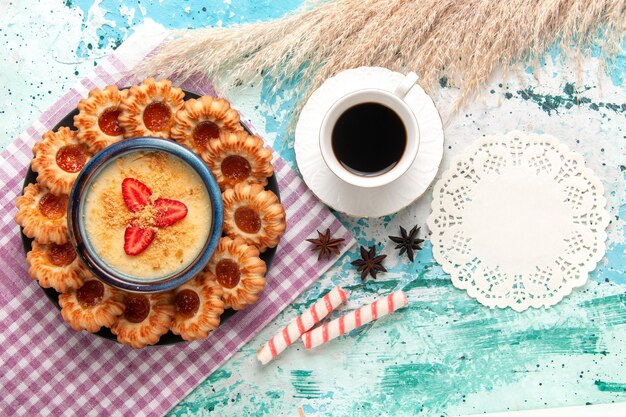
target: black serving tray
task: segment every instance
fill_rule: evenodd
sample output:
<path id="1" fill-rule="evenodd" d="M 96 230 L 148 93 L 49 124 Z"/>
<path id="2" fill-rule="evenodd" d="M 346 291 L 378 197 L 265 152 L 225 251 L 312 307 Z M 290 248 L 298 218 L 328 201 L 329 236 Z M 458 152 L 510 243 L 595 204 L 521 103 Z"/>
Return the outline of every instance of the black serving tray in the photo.
<path id="1" fill-rule="evenodd" d="M 74 129 L 74 116 L 79 113 L 78 109 L 75 109 L 68 114 L 52 129 L 56 131 L 61 127 L 68 127 Z M 179 336 L 174 334 L 170 331 L 161 337 L 159 341 L 155 346 L 179 343 L 185 341 Z M 58 299 L 60 294 L 52 288 L 45 288 L 41 287 L 42 290 L 56 308 L 60 311 L 60 307 Z M 269 270 L 277 248 L 270 248 L 260 255 L 261 259 L 265 261 L 268 272 Z M 268 178 L 268 185 L 264 188 L 275 193 L 280 200 L 278 183 L 275 174 Z M 103 328 L 94 335 L 117 342 L 116 336 L 107 328 Z M 37 174 L 29 167 L 24 181 L 23 188 L 32 183 L 36 183 Z M 31 252 L 33 240 L 22 233 L 22 240 L 25 253 Z M 226 309 L 221 317 L 221 324 L 238 312 L 231 309 Z M 185 90 L 185 101 L 192 98 L 196 99 L 201 96 Z M 242 123 L 242 127 L 250 134 L 252 133 L 249 127 Z"/>

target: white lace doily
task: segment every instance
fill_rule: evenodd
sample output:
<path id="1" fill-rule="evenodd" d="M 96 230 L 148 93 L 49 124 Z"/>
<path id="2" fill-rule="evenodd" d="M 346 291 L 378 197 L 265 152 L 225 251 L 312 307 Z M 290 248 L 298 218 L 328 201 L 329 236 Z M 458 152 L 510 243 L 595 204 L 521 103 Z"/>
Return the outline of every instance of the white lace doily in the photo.
<path id="1" fill-rule="evenodd" d="M 435 259 L 451 277 L 453 284 L 488 307 L 511 307 L 518 312 L 528 308 L 554 305 L 571 292 L 573 288 L 585 284 L 588 274 L 605 253 L 606 228 L 609 220 L 602 184 L 593 171 L 585 167 L 583 158 L 550 136 L 512 132 L 507 134 L 481 139 L 464 154 L 454 159 L 450 167 L 434 187 L 433 210 L 428 220 Z"/>

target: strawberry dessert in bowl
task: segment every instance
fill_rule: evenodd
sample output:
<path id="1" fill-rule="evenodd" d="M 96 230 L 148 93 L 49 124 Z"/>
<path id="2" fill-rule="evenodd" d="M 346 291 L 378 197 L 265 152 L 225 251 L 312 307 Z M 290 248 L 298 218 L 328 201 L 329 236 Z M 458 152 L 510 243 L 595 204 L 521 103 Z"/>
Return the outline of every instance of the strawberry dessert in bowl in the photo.
<path id="1" fill-rule="evenodd" d="M 68 226 L 71 241 L 81 259 L 94 275 L 113 287 L 136 292 L 157 292 L 171 290 L 196 276 L 208 262 L 216 247 L 222 232 L 223 205 L 219 186 L 205 163 L 190 150 L 172 141 L 153 138 L 138 138 L 117 143 L 96 154 L 86 165 L 78 177 L 69 197 Z"/>

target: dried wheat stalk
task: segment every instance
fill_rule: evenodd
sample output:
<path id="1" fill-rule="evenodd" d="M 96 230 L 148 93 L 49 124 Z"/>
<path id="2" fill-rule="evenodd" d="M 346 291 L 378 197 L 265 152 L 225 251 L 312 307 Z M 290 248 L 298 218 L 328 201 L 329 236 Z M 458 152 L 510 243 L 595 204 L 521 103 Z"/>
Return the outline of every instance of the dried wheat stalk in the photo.
<path id="1" fill-rule="evenodd" d="M 583 53 L 592 38 L 601 40 L 605 57 L 620 51 L 626 28 L 626 0 L 337 0 L 303 8 L 297 13 L 276 20 L 227 28 L 209 28 L 174 32 L 174 38 L 136 70 L 138 75 L 175 76 L 185 78 L 199 72 L 207 74 L 224 90 L 229 90 L 241 80 L 246 84 L 263 76 L 271 77 L 275 90 L 288 86 L 302 101 L 326 79 L 342 70 L 362 66 L 380 66 L 403 72 L 413 70 L 421 76 L 421 84 L 432 91 L 443 74 L 460 89 L 459 103 L 463 103 L 478 93 L 498 65 L 537 58 L 550 46 L 559 41 L 563 47 Z M 289 82 L 295 75 L 302 81 L 295 84 Z"/>

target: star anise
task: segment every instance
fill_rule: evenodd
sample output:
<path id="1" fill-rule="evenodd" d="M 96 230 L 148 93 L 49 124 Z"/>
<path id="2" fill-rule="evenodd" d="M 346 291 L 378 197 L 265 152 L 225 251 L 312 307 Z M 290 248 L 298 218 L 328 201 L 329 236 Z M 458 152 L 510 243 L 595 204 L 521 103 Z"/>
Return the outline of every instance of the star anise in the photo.
<path id="1" fill-rule="evenodd" d="M 317 231 L 318 235 L 318 239 L 305 239 L 314 245 L 312 249 L 314 251 L 319 251 L 318 262 L 324 258 L 330 259 L 333 254 L 338 255 L 340 254 L 339 246 L 346 240 L 342 238 L 333 239 L 331 235 L 330 229 L 327 229 L 325 233 L 323 234 Z"/>
<path id="2" fill-rule="evenodd" d="M 396 244 L 395 249 L 400 249 L 399 255 L 402 255 L 406 252 L 410 261 L 414 263 L 414 251 L 422 250 L 421 244 L 425 241 L 422 239 L 418 239 L 417 235 L 420 229 L 417 225 L 412 228 L 408 234 L 404 228 L 400 227 L 401 236 L 388 236 Z"/>
<path id="3" fill-rule="evenodd" d="M 361 259 L 351 262 L 352 265 L 357 266 L 357 271 L 361 273 L 362 281 L 366 278 L 368 274 L 376 280 L 378 272 L 387 272 L 387 271 L 382 264 L 382 262 L 386 257 L 386 255 L 382 255 L 376 256 L 375 247 L 373 246 L 370 247 L 369 252 L 365 247 L 361 246 L 360 249 Z"/>

